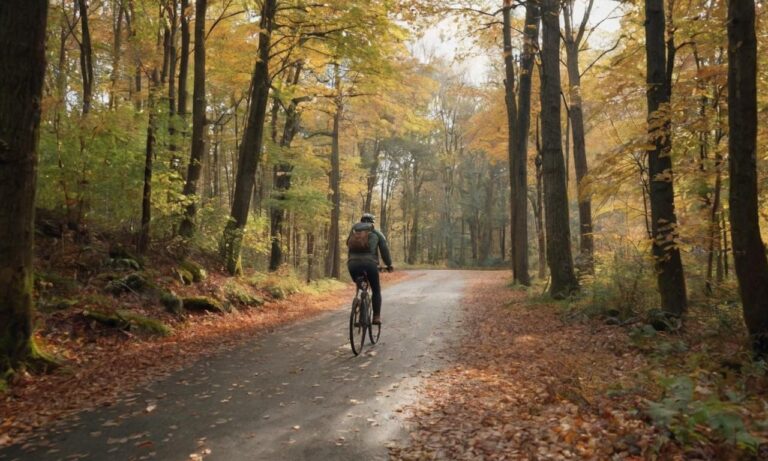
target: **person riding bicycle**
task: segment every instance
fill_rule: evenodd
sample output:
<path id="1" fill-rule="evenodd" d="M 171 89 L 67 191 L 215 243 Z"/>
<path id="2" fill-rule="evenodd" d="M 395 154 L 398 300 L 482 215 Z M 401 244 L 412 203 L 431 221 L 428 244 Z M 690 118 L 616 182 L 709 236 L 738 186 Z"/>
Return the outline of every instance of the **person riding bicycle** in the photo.
<path id="1" fill-rule="evenodd" d="M 372 324 L 381 325 L 381 310 L 382 300 L 378 269 L 379 265 L 379 252 L 389 273 L 393 270 L 391 257 L 385 236 L 374 227 L 375 216 L 369 213 L 364 213 L 359 222 L 352 227 L 346 244 L 349 248 L 347 266 L 353 280 L 366 275 L 372 291 L 373 310 L 374 314 Z"/>

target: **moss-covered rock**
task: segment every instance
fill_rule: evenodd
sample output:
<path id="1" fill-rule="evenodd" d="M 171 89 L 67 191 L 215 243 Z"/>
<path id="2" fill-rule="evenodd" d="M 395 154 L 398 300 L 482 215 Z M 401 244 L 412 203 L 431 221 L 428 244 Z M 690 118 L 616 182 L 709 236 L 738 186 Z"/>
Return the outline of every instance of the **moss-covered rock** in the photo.
<path id="1" fill-rule="evenodd" d="M 150 282 L 140 275 L 136 273 L 133 273 L 123 278 L 113 280 L 109 282 L 106 287 L 106 291 L 114 295 L 118 295 L 127 292 L 132 292 L 138 294 L 152 295 L 160 289 L 157 286 Z"/>
<path id="2" fill-rule="evenodd" d="M 224 313 L 227 311 L 225 307 L 221 302 L 209 297 L 200 296 L 198 297 L 193 297 L 183 298 L 183 308 L 190 311 L 207 311 L 211 312 Z"/>
<path id="3" fill-rule="evenodd" d="M 677 316 L 659 309 L 652 309 L 647 312 L 647 322 L 657 331 L 678 331 L 682 326 L 681 318 Z"/>
<path id="4" fill-rule="evenodd" d="M 142 297 L 159 303 L 169 312 L 179 314 L 183 312 L 182 305 L 182 300 L 172 292 L 165 289 L 148 280 L 139 274 L 134 273 L 122 278 L 115 279 L 107 283 L 105 290 L 114 296 L 118 296 L 125 293 L 133 293 Z"/>
<path id="5" fill-rule="evenodd" d="M 179 315 L 183 312 L 183 303 L 182 299 L 175 295 L 175 293 L 169 291 L 165 291 L 160 294 L 159 300 L 166 310 L 167 311 L 174 314 Z"/>
<path id="6" fill-rule="evenodd" d="M 266 302 L 262 297 L 252 294 L 248 288 L 237 283 L 231 282 L 225 286 L 223 290 L 227 300 L 236 305 L 246 307 L 260 307 Z"/>
<path id="7" fill-rule="evenodd" d="M 114 269 L 125 270 L 141 270 L 141 264 L 137 261 L 133 259 L 127 258 L 111 258 L 107 260 L 106 265 Z"/>
<path id="8" fill-rule="evenodd" d="M 57 311 L 66 310 L 73 307 L 78 304 L 78 300 L 74 299 L 67 299 L 54 298 L 46 300 L 40 299 L 37 304 L 38 308 L 42 311 L 47 312 L 53 312 Z"/>
<path id="9" fill-rule="evenodd" d="M 126 248 L 119 244 L 115 244 L 110 247 L 109 252 L 109 260 L 114 261 L 123 261 L 124 264 L 135 265 L 139 266 L 137 270 L 143 268 L 144 266 L 142 258 L 139 256 L 134 254 Z"/>
<path id="10" fill-rule="evenodd" d="M 86 310 L 82 313 L 87 319 L 95 321 L 107 327 L 130 331 L 138 331 L 165 336 L 169 335 L 173 330 L 161 321 L 144 316 L 125 310 L 118 310 L 114 312 L 105 312 L 93 310 Z"/>
<path id="11" fill-rule="evenodd" d="M 195 282 L 194 281 L 194 277 L 192 273 L 182 268 L 178 268 L 177 267 L 176 272 L 181 282 L 185 285 L 190 285 Z"/>
<path id="12" fill-rule="evenodd" d="M 202 282 L 208 276 L 206 271 L 200 264 L 188 259 L 181 262 L 179 266 L 176 270 L 180 278 L 184 284 L 189 284 Z"/>

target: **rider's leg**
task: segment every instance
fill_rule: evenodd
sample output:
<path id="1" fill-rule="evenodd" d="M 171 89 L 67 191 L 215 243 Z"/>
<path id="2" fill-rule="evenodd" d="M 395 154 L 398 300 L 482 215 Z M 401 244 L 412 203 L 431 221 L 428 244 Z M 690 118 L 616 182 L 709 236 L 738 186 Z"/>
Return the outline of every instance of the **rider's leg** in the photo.
<path id="1" fill-rule="evenodd" d="M 372 292 L 372 297 L 373 305 L 374 317 L 379 317 L 381 313 L 382 300 L 380 283 L 378 269 L 376 265 L 372 264 L 368 271 L 368 278 L 369 282 Z"/>
<path id="2" fill-rule="evenodd" d="M 349 274 L 352 280 L 355 281 L 359 277 L 364 275 L 366 268 L 361 265 L 360 261 L 351 260 L 347 262 Z"/>

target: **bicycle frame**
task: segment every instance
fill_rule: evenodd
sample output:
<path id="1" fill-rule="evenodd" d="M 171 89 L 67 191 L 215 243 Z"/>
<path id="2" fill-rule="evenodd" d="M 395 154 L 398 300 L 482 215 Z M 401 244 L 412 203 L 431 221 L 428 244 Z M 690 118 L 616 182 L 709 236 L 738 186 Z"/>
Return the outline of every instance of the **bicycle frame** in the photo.
<path id="1" fill-rule="evenodd" d="M 357 288 L 356 298 L 359 299 L 361 307 L 366 305 L 364 302 L 369 295 L 369 283 L 366 275 L 357 278 L 355 281 Z M 371 319 L 367 318 L 368 316 L 368 309 L 361 309 L 360 313 L 361 313 L 360 319 L 361 323 L 367 327 L 370 325 Z"/>

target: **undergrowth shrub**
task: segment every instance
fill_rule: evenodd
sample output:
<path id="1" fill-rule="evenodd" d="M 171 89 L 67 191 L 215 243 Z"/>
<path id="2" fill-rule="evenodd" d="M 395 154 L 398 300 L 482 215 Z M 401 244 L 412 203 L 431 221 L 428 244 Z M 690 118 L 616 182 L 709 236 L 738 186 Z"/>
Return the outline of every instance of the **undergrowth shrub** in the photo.
<path id="1" fill-rule="evenodd" d="M 574 317 L 604 317 L 613 319 L 617 323 L 629 323 L 644 316 L 649 311 L 660 305 L 653 266 L 648 253 L 635 247 L 623 246 L 615 250 L 609 261 L 596 264 L 594 275 L 582 280 L 582 293 L 568 304 L 568 315 Z"/>
<path id="2" fill-rule="evenodd" d="M 740 411 L 743 395 L 737 391 L 727 390 L 722 397 L 703 383 L 695 381 L 691 377 L 683 375 L 660 379 L 659 383 L 665 391 L 660 401 L 649 401 L 646 412 L 655 424 L 667 430 L 671 438 L 681 445 L 690 447 L 702 443 L 723 444 L 755 454 L 764 440 L 752 434 L 746 425 Z"/>
<path id="3" fill-rule="evenodd" d="M 308 285 L 303 277 L 295 272 L 291 266 L 284 266 L 274 273 L 255 273 L 248 277 L 247 283 L 258 289 L 266 291 L 269 295 L 275 299 L 283 299 L 293 294 L 300 293 L 320 293 L 329 291 L 340 288 L 344 286 L 342 282 L 332 279 L 322 279 L 310 282 Z"/>

